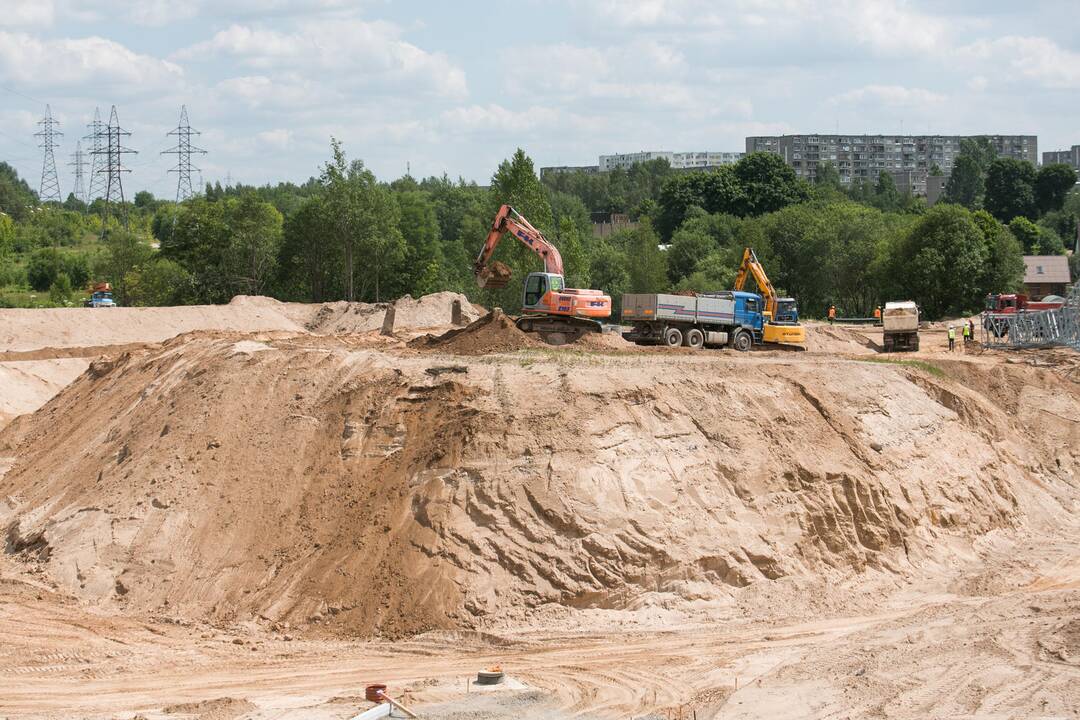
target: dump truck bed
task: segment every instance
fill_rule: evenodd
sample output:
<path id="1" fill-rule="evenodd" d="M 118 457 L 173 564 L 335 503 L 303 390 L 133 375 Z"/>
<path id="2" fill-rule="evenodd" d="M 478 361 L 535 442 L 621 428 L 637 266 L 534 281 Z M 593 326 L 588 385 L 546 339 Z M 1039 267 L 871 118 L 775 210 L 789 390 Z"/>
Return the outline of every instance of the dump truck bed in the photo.
<path id="1" fill-rule="evenodd" d="M 623 296 L 622 320 L 626 324 L 631 324 L 636 321 L 649 321 L 662 320 L 703 324 L 731 324 L 735 316 L 735 299 L 731 293 L 719 293 L 715 295 L 688 296 L 665 294 L 627 294 Z"/>

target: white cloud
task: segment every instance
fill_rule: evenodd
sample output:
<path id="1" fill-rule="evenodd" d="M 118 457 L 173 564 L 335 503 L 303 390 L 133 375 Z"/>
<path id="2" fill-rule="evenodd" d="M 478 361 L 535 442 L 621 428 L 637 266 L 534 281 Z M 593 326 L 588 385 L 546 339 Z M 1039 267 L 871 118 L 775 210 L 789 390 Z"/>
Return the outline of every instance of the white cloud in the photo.
<path id="1" fill-rule="evenodd" d="M 496 131 L 500 132 L 521 133 L 529 132 L 541 127 L 554 127 L 560 124 L 561 114 L 555 109 L 535 106 L 521 111 L 515 111 L 498 104 L 491 104 L 452 108 L 441 113 L 441 125 L 452 131 L 471 132 Z"/>
<path id="2" fill-rule="evenodd" d="M 183 72 L 177 64 L 132 51 L 120 44 L 100 37 L 45 39 L 23 33 L 0 32 L 0 79 L 18 85 L 62 87 L 79 87 L 91 83 L 95 86 L 127 91 L 160 88 L 183 77 Z"/>
<path id="3" fill-rule="evenodd" d="M 831 98 L 830 102 L 834 104 L 846 105 L 853 104 L 865 104 L 882 106 L 893 108 L 913 107 L 925 110 L 945 102 L 946 96 L 921 88 L 910 88 L 898 85 L 868 85 L 863 87 L 847 91 Z"/>
<path id="4" fill-rule="evenodd" d="M 37 26 L 49 26 L 53 24 L 55 15 L 55 10 L 52 0 L 5 0 L 4 6 L 0 12 L 0 27 Z"/>
<path id="5" fill-rule="evenodd" d="M 256 140 L 263 145 L 275 150 L 285 150 L 291 143 L 293 132 L 290 130 L 282 128 L 276 128 L 274 129 L 260 132 L 255 135 Z"/>
<path id="6" fill-rule="evenodd" d="M 1080 89 L 1080 54 L 1061 47 L 1052 40 L 1044 37 L 1020 36 L 1005 36 L 994 39 L 983 39 L 960 48 L 957 54 L 959 58 L 1001 72 L 1010 80 L 1030 80 L 1052 89 Z"/>
<path id="7" fill-rule="evenodd" d="M 265 71 L 279 68 L 308 69 L 335 73 L 334 82 L 353 85 L 388 86 L 398 93 L 403 91 L 402 82 L 411 84 L 411 88 L 453 98 L 461 98 L 467 95 L 465 72 L 440 53 L 431 53 L 403 40 L 397 27 L 385 22 L 370 22 L 348 18 L 310 20 L 299 24 L 295 30 L 281 31 L 263 27 L 234 24 L 207 40 L 175 53 L 176 59 L 194 61 L 223 56 L 234 58 L 243 65 Z"/>

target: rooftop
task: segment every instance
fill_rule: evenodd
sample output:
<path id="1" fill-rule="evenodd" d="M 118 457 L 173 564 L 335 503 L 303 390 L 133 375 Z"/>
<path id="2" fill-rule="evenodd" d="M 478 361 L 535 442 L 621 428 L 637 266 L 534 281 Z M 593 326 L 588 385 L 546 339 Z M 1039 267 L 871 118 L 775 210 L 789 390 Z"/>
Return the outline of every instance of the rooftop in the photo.
<path id="1" fill-rule="evenodd" d="M 1071 282 L 1070 274 L 1067 257 L 1062 255 L 1038 256 L 1024 256 L 1025 269 L 1024 284 L 1046 284 L 1063 283 L 1067 284 Z"/>

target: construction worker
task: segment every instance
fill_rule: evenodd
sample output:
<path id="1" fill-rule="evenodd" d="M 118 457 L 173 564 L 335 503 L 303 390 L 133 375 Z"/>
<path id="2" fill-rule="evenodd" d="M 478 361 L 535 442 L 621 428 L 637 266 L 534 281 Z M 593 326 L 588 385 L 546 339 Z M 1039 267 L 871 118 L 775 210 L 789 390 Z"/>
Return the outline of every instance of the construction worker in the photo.
<path id="1" fill-rule="evenodd" d="M 969 326 L 969 337 L 972 342 L 974 342 L 975 329 L 973 320 L 969 318 L 968 324 Z"/>
<path id="2" fill-rule="evenodd" d="M 954 351 L 956 334 L 954 325 L 950 324 L 948 327 L 948 343 L 950 352 Z"/>
<path id="3" fill-rule="evenodd" d="M 835 305 L 830 305 L 828 309 L 828 319 L 829 323 L 834 323 L 836 316 L 836 310 Z"/>
<path id="4" fill-rule="evenodd" d="M 968 323 L 964 323 L 962 327 L 962 331 L 963 341 L 965 349 L 969 346 L 971 338 L 970 335 L 970 329 Z"/>
<path id="5" fill-rule="evenodd" d="M 880 324 L 881 322 L 882 313 L 881 306 L 876 306 L 873 315 L 875 320 L 875 324 Z"/>

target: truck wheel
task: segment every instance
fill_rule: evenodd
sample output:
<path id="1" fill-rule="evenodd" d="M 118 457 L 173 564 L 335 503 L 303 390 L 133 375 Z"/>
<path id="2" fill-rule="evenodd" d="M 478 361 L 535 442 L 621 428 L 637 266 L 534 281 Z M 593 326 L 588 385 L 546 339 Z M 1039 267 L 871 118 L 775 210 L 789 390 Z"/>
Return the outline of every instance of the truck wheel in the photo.
<path id="1" fill-rule="evenodd" d="M 752 338 L 750 334 L 744 330 L 736 332 L 731 345 L 737 350 L 741 352 L 746 352 L 750 350 L 752 345 Z"/>
<path id="2" fill-rule="evenodd" d="M 666 329 L 664 336 L 664 343 L 669 347 L 678 347 L 682 345 L 683 335 L 680 329 L 673 327 Z"/>
<path id="3" fill-rule="evenodd" d="M 704 345 L 704 335 L 702 331 L 696 328 L 692 328 L 686 332 L 684 341 L 687 346 L 695 350 L 701 349 Z"/>

